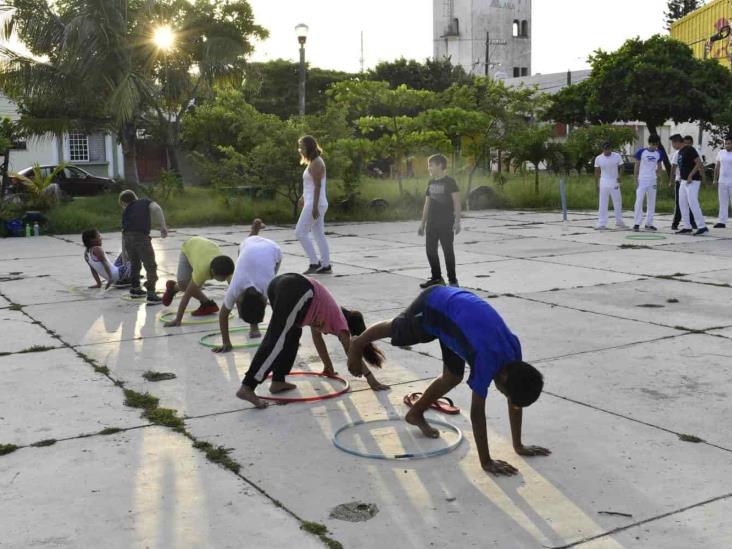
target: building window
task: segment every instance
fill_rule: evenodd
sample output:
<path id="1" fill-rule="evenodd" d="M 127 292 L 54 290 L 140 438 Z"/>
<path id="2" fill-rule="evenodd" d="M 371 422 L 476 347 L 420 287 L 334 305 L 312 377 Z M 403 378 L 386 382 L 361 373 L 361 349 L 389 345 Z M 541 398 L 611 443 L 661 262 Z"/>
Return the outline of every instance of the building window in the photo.
<path id="1" fill-rule="evenodd" d="M 96 133 L 94 134 L 88 135 L 89 161 L 92 162 L 106 162 L 106 150 L 105 135 L 100 133 Z"/>
<path id="2" fill-rule="evenodd" d="M 513 21 L 512 30 L 512 36 L 515 37 L 519 37 L 520 35 L 520 24 L 519 20 L 515 20 Z"/>
<path id="3" fill-rule="evenodd" d="M 529 36 L 529 32 L 528 21 L 524 19 L 521 23 L 521 31 L 520 35 L 523 37 L 528 38 Z"/>
<path id="4" fill-rule="evenodd" d="M 513 70 L 513 76 L 516 77 L 520 77 L 521 75 L 521 71 L 519 67 L 514 67 Z"/>
<path id="5" fill-rule="evenodd" d="M 526 67 L 522 67 L 521 70 L 521 77 L 528 76 L 528 68 Z"/>
<path id="6" fill-rule="evenodd" d="M 89 140 L 87 135 L 83 133 L 70 133 L 68 137 L 69 161 L 74 162 L 89 162 Z"/>

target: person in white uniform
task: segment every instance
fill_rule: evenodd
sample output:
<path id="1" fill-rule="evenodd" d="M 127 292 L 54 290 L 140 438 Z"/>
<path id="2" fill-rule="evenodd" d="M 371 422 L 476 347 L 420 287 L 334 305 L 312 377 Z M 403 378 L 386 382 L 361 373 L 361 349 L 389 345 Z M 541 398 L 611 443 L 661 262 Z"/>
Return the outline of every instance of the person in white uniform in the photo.
<path id="1" fill-rule="evenodd" d="M 648 140 L 648 147 L 638 150 L 635 156 L 635 163 L 634 174 L 637 184 L 633 231 L 639 231 L 643 216 L 643 202 L 646 198 L 646 214 L 645 231 L 657 231 L 653 223 L 655 211 L 657 188 L 657 180 L 665 159 L 665 153 L 659 149 L 661 139 L 656 135 L 651 135 Z"/>
<path id="2" fill-rule="evenodd" d="M 324 220 L 328 205 L 326 193 L 326 167 L 321 155 L 322 151 L 314 137 L 307 135 L 300 138 L 298 142 L 298 149 L 301 156 L 301 163 L 306 165 L 303 175 L 303 194 L 300 200 L 301 213 L 295 230 L 295 234 L 309 258 L 309 268 L 302 274 L 330 274 L 332 270 L 329 254 L 329 248 L 325 235 Z M 316 255 L 311 232 L 320 252 L 320 258 Z"/>
<path id="3" fill-rule="evenodd" d="M 620 229 L 626 228 L 622 218 L 622 201 L 620 187 L 620 182 L 623 166 L 623 162 L 621 157 L 618 153 L 611 151 L 611 146 L 609 142 L 603 143 L 603 153 L 597 156 L 594 163 L 595 171 L 595 176 L 598 180 L 599 195 L 598 230 L 603 230 L 607 229 L 609 199 L 612 198 L 615 215 L 615 228 Z"/>
<path id="4" fill-rule="evenodd" d="M 239 254 L 231 281 L 227 289 L 219 315 L 219 322 L 222 338 L 222 345 L 211 349 L 217 353 L 232 351 L 229 329 L 229 315 L 236 305 L 240 319 L 250 324 L 249 338 L 260 338 L 259 323 L 263 322 L 267 299 L 267 290 L 270 283 L 276 275 L 282 260 L 281 248 L 272 240 L 259 236 L 259 231 L 265 226 L 260 219 L 255 219 L 250 234 L 240 245 Z"/>
<path id="5" fill-rule="evenodd" d="M 728 220 L 729 210 L 732 199 L 732 135 L 728 135 L 725 139 L 724 149 L 718 153 L 715 166 L 714 183 L 718 185 L 719 207 L 719 216 L 718 221 L 713 228 L 725 228 Z"/>
<path id="6" fill-rule="evenodd" d="M 672 139 L 672 144 L 678 152 L 678 167 L 681 177 L 681 183 L 679 195 L 679 207 L 681 211 L 681 229 L 674 234 L 694 234 L 694 236 L 700 236 L 708 232 L 700 205 L 698 195 L 703 173 L 703 164 L 698 151 L 687 141 L 693 139 L 688 136 L 683 139 L 676 134 Z M 691 213 L 696 222 L 697 230 L 693 232 L 691 224 Z"/>

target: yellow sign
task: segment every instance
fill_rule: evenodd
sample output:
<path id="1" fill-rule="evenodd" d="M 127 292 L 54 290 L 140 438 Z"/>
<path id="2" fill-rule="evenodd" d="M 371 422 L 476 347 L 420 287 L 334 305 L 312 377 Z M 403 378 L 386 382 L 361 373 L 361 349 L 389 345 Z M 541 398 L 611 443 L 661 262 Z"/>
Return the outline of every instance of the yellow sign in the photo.
<path id="1" fill-rule="evenodd" d="M 716 59 L 726 67 L 730 68 L 730 57 L 732 50 L 730 31 L 730 22 L 732 18 L 732 0 L 714 0 L 672 24 L 671 37 L 689 45 L 692 49 L 695 57 L 702 59 Z"/>

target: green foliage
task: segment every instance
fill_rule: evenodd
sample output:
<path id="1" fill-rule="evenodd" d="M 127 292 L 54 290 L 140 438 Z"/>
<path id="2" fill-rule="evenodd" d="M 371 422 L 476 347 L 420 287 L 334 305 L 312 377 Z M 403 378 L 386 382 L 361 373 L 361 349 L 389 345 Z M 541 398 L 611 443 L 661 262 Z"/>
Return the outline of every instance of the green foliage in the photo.
<path id="1" fill-rule="evenodd" d="M 614 150 L 620 149 L 625 145 L 633 142 L 636 138 L 635 132 L 630 128 L 611 125 L 595 125 L 593 126 L 581 127 L 572 131 L 567 140 L 566 148 L 573 158 L 574 162 L 573 166 L 579 173 L 583 169 L 592 172 L 592 160 L 601 152 L 603 143 L 609 142 Z"/>
<path id="2" fill-rule="evenodd" d="M 56 444 L 57 440 L 55 439 L 44 439 L 42 440 L 41 440 L 31 444 L 32 447 L 43 447 L 50 446 Z"/>
<path id="3" fill-rule="evenodd" d="M 179 174 L 171 170 L 162 170 L 158 179 L 152 187 L 148 187 L 147 192 L 150 196 L 152 198 L 157 201 L 168 199 L 174 194 L 184 193 L 182 179 Z"/>
<path id="4" fill-rule="evenodd" d="M 232 449 L 220 446 L 216 447 L 207 442 L 201 441 L 195 441 L 193 447 L 204 452 L 208 460 L 214 463 L 217 463 L 230 470 L 238 474 L 241 468 L 240 464 L 233 460 L 229 455 L 231 453 Z"/>
<path id="5" fill-rule="evenodd" d="M 455 84 L 466 84 L 471 81 L 471 77 L 467 75 L 462 67 L 453 65 L 449 59 L 427 59 L 422 63 L 415 60 L 408 60 L 402 57 L 394 61 L 381 62 L 368 72 L 366 76 L 371 81 L 387 81 L 392 89 L 404 85 L 413 89 L 440 92 Z"/>
<path id="6" fill-rule="evenodd" d="M 0 456 L 6 455 L 11 453 L 17 450 L 19 446 L 12 444 L 0 444 Z"/>
<path id="7" fill-rule="evenodd" d="M 108 427 L 103 429 L 97 434 L 102 435 L 109 435 L 116 434 L 122 431 L 122 429 L 120 428 L 112 427 Z"/>
<path id="8" fill-rule="evenodd" d="M 666 23 L 666 28 L 670 30 L 673 22 L 678 20 L 699 8 L 704 4 L 704 0 L 667 0 L 667 11 L 664 12 L 664 19 Z"/>
<path id="9" fill-rule="evenodd" d="M 548 157 L 549 153 L 548 141 L 553 132 L 552 128 L 548 126 L 528 125 L 523 130 L 518 131 L 511 135 L 508 141 L 508 147 L 510 151 L 512 159 L 517 166 L 525 162 L 528 162 L 534 165 L 535 185 L 535 192 L 539 194 L 539 165 Z"/>
<path id="10" fill-rule="evenodd" d="M 125 398 L 124 405 L 135 408 L 140 408 L 146 410 L 153 410 L 157 408 L 159 402 L 158 398 L 148 393 L 140 393 L 126 388 L 124 391 Z"/>
<path id="11" fill-rule="evenodd" d="M 359 193 L 359 184 L 367 163 L 372 159 L 375 153 L 375 149 L 371 141 L 361 138 L 345 138 L 335 141 L 332 145 L 328 168 L 330 174 L 340 178 L 346 197 L 355 199 Z"/>
<path id="12" fill-rule="evenodd" d="M 147 419 L 152 423 L 172 428 L 177 431 L 182 431 L 184 428 L 184 422 L 177 414 L 176 410 L 167 408 L 160 408 L 156 407 L 151 409 L 146 409 L 141 416 Z"/>

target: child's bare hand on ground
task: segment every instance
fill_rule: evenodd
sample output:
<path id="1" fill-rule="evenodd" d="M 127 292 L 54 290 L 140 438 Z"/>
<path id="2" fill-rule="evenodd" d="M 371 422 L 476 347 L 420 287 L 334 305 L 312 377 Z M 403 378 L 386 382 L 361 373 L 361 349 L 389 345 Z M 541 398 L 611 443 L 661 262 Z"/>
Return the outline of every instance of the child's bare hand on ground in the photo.
<path id="1" fill-rule="evenodd" d="M 233 349 L 231 344 L 224 344 L 219 346 L 212 348 L 212 352 L 217 353 L 222 353 L 229 352 Z"/>
<path id="2" fill-rule="evenodd" d="M 518 473 L 518 469 L 506 462 L 501 460 L 492 460 L 492 461 L 482 466 L 484 470 L 494 475 L 501 475 L 512 476 Z"/>
<path id="3" fill-rule="evenodd" d="M 514 448 L 515 452 L 520 455 L 525 456 L 547 456 L 551 454 L 551 452 L 549 449 L 538 446 L 522 446 Z"/>

